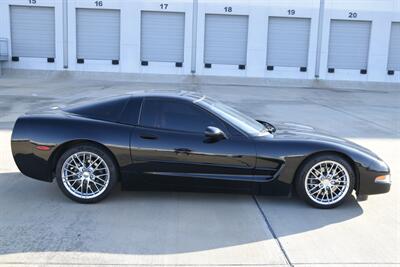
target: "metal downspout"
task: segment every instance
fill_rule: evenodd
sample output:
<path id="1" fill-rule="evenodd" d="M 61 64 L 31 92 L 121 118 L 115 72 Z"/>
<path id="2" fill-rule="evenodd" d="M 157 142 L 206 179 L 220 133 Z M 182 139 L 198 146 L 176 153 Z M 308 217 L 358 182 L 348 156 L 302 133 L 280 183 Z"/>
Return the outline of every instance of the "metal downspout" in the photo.
<path id="1" fill-rule="evenodd" d="M 193 0 L 193 5 L 192 18 L 193 16 L 192 25 L 192 42 L 191 61 L 191 72 L 192 74 L 196 73 L 196 60 L 197 40 L 197 29 L 198 9 L 198 0 Z"/>
<path id="2" fill-rule="evenodd" d="M 63 66 L 66 70 L 68 67 L 68 0 L 63 0 Z"/>
<path id="3" fill-rule="evenodd" d="M 321 47 L 322 37 L 324 18 L 325 4 L 325 0 L 320 0 L 319 15 L 318 24 L 318 28 L 317 47 L 316 55 L 315 70 L 315 78 L 318 79 L 320 75 L 320 69 L 321 51 Z"/>

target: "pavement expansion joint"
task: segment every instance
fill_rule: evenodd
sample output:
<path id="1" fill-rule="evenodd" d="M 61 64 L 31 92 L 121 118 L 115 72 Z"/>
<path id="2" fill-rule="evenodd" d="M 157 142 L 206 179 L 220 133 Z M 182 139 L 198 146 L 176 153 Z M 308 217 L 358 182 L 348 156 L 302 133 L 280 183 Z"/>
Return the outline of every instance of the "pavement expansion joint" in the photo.
<path id="1" fill-rule="evenodd" d="M 256 205 L 260 212 L 265 222 L 275 241 L 276 242 L 285 258 L 286 261 L 289 266 L 294 266 L 291 261 L 287 253 L 279 239 L 274 230 L 265 213 L 261 207 L 260 203 L 258 201 L 256 196 L 254 195 L 252 195 L 254 202 L 255 200 Z"/>

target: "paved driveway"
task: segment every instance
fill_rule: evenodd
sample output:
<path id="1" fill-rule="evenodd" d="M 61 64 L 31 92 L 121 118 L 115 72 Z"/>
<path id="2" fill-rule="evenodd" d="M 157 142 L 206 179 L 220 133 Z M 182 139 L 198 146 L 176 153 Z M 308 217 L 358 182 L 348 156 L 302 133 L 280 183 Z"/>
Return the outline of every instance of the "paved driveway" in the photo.
<path id="1" fill-rule="evenodd" d="M 400 265 L 400 191 L 400 90 L 365 90 L 253 87 L 229 85 L 167 84 L 134 83 L 125 79 L 120 81 L 63 77 L 64 75 L 34 76 L 9 75 L 0 78 L 0 265 L 92 265 L 217 266 L 239 266 L 292 265 L 296 266 L 337 265 Z M 174 88 L 195 90 L 222 100 L 254 116 L 271 121 L 290 121 L 311 125 L 342 137 L 348 138 L 377 152 L 392 168 L 394 184 L 390 193 L 371 197 L 367 201 L 358 203 L 354 198 L 335 210 L 319 210 L 310 208 L 295 198 L 273 197 L 255 197 L 247 195 L 163 192 L 122 192 L 117 188 L 107 200 L 95 205 L 79 205 L 65 198 L 55 185 L 32 180 L 20 174 L 13 162 L 9 145 L 12 125 L 18 115 L 38 107 L 72 103 L 87 98 L 149 88 L 169 89 Z"/>

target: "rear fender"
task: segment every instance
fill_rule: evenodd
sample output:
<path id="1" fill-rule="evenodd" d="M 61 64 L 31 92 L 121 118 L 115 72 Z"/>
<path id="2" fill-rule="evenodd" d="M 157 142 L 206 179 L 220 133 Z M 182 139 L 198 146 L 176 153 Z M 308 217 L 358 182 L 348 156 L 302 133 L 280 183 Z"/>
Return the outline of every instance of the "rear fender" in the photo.
<path id="1" fill-rule="evenodd" d="M 110 151 L 121 168 L 128 168 L 131 163 L 130 150 L 129 145 L 130 133 L 133 127 L 112 122 L 107 122 L 69 115 L 29 115 L 21 117 L 16 121 L 13 131 L 11 143 L 14 160 L 22 173 L 30 177 L 41 180 L 51 182 L 53 178 L 53 173 L 54 157 L 64 144 L 82 140 L 91 141 L 103 145 Z M 37 146 L 45 146 L 50 148 L 46 151 L 37 149 Z"/>

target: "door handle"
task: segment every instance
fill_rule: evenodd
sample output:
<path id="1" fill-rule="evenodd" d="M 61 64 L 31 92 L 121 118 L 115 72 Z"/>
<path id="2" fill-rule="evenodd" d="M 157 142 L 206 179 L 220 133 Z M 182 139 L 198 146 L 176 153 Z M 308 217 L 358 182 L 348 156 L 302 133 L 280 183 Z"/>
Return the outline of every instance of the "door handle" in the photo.
<path id="1" fill-rule="evenodd" d="M 158 139 L 158 137 L 153 135 L 149 135 L 143 134 L 139 136 L 141 137 L 140 138 L 147 140 L 154 140 Z"/>
<path id="2" fill-rule="evenodd" d="M 176 152 L 174 153 L 181 154 L 179 153 L 186 154 L 190 154 L 188 153 L 192 152 L 192 150 L 187 148 L 178 148 L 174 150 Z"/>

